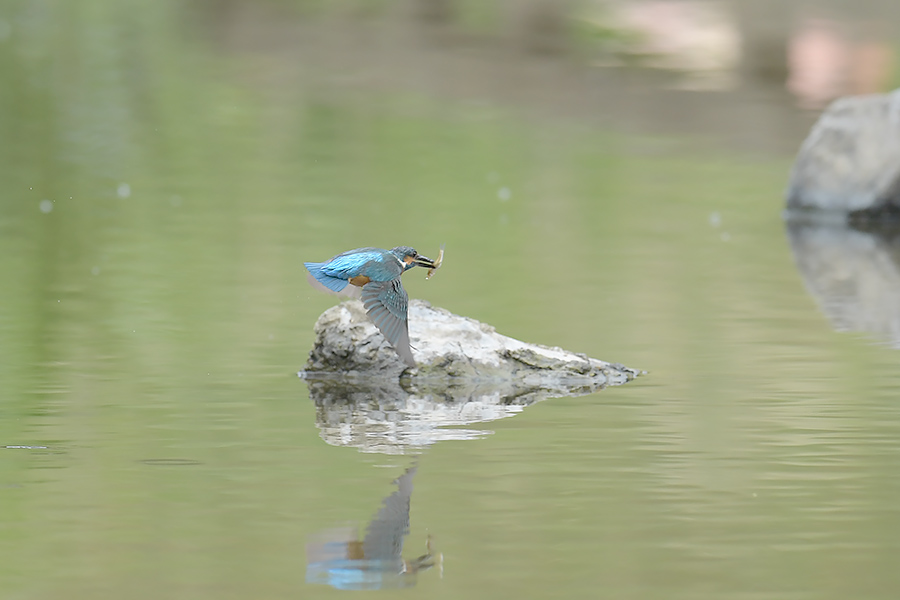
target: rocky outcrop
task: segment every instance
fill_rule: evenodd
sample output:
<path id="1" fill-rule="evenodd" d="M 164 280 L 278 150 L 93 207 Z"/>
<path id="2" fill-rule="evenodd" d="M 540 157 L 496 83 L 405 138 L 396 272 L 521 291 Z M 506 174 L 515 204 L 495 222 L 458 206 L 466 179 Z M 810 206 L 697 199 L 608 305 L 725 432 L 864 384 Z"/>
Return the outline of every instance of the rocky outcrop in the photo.
<path id="1" fill-rule="evenodd" d="M 812 210 L 871 215 L 900 214 L 900 89 L 889 94 L 848 97 L 840 99 L 831 104 L 816 123 L 801 148 L 793 168 L 787 192 L 787 207 L 789 211 L 807 211 Z"/>
<path id="2" fill-rule="evenodd" d="M 587 390 L 624 383 L 638 375 L 640 371 L 557 348 L 526 343 L 500 334 L 491 326 L 432 306 L 425 301 L 411 300 L 409 307 L 409 335 L 414 357 L 418 366 L 407 371 L 422 386 L 429 380 L 441 380 L 441 387 L 449 380 L 467 380 L 471 382 L 505 382 L 510 388 L 558 391 L 564 395 L 574 387 Z M 305 370 L 305 374 L 334 373 L 347 377 L 363 374 L 367 377 L 395 378 L 408 369 L 368 318 L 361 302 L 352 300 L 325 311 L 315 325 L 316 340 Z"/>

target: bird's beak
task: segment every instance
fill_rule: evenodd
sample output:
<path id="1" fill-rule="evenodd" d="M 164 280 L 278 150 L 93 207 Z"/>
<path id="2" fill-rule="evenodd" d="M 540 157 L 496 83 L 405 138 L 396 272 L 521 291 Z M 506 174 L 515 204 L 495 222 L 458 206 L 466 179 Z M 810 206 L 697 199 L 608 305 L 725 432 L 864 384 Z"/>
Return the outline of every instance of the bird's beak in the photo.
<path id="1" fill-rule="evenodd" d="M 422 255 L 418 255 L 413 259 L 412 264 L 416 266 L 425 267 L 430 269 L 435 268 L 435 264 L 433 260 Z"/>

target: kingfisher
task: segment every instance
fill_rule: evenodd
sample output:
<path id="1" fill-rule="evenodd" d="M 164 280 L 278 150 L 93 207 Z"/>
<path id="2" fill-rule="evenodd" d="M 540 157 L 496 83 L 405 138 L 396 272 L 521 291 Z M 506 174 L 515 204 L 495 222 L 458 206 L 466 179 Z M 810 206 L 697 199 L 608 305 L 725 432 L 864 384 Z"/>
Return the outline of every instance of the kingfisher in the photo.
<path id="1" fill-rule="evenodd" d="M 416 266 L 436 269 L 439 263 L 419 254 L 410 246 L 399 246 L 388 250 L 371 247 L 360 248 L 341 253 L 324 262 L 304 262 L 305 267 L 309 271 L 308 280 L 313 287 L 326 292 L 361 299 L 369 317 L 406 364 L 411 367 L 416 366 L 410 347 L 408 328 L 408 296 L 401 283 L 401 274 Z"/>

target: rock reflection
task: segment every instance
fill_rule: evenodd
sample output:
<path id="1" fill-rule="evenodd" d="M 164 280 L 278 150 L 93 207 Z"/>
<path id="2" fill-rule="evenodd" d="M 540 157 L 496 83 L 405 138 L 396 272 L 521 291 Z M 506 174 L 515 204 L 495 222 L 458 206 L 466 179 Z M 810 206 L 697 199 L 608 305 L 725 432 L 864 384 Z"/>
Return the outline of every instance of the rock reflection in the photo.
<path id="1" fill-rule="evenodd" d="M 367 590 L 411 587 L 415 585 L 417 573 L 442 563 L 442 555 L 433 553 L 430 535 L 426 542 L 426 553 L 412 560 L 402 559 L 403 542 L 409 531 L 409 518 L 412 482 L 417 469 L 414 465 L 394 482 L 399 488 L 384 500 L 381 508 L 368 525 L 364 539 L 359 541 L 357 527 L 348 527 L 325 531 L 312 536 L 307 546 L 307 583 L 330 585 L 338 589 L 355 590 Z"/>
<path id="2" fill-rule="evenodd" d="M 868 232 L 838 224 L 829 224 L 788 221 L 787 231 L 796 264 L 807 288 L 837 331 L 855 331 L 873 334 L 894 347 L 900 347 L 900 228 Z"/>
<path id="3" fill-rule="evenodd" d="M 414 383 L 389 380 L 367 380 L 356 378 L 315 377 L 308 374 L 306 378 L 310 397 L 316 406 L 316 419 L 321 438 L 330 445 L 355 447 L 365 452 L 388 454 L 401 454 L 422 449 L 438 441 L 476 439 L 494 433 L 489 430 L 460 428 L 469 425 L 489 422 L 518 414 L 526 407 L 551 396 L 549 391 L 515 387 L 512 382 L 486 382 L 449 385 L 445 381 L 435 382 L 433 386 L 419 380 Z M 552 397 L 587 394 L 601 389 L 595 386 L 578 386 L 567 390 L 553 389 Z"/>

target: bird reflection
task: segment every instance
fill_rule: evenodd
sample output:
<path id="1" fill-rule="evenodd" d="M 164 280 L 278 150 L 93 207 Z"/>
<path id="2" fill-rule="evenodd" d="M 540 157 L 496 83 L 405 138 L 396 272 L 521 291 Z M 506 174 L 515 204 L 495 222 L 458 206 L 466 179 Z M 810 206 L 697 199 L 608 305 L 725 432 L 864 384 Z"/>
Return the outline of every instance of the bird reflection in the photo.
<path id="1" fill-rule="evenodd" d="M 430 535 L 426 541 L 426 553 L 414 559 L 408 560 L 402 557 L 403 542 L 409 531 L 409 516 L 413 477 L 417 471 L 414 465 L 393 482 L 399 487 L 383 501 L 381 508 L 368 525 L 364 539 L 360 540 L 355 526 L 321 532 L 307 546 L 307 583 L 330 585 L 335 588 L 352 590 L 397 588 L 415 586 L 417 572 L 441 565 L 442 556 L 434 554 Z"/>

